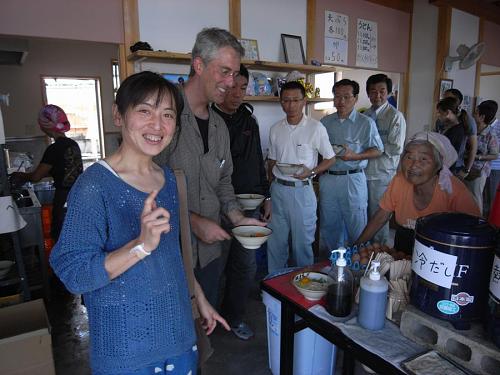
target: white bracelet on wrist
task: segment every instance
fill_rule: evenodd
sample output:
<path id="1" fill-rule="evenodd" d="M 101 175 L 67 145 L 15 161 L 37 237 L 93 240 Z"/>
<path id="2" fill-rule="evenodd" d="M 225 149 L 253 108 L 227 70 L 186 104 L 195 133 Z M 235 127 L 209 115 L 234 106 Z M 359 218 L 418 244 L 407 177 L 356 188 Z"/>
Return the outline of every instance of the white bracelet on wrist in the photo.
<path id="1" fill-rule="evenodd" d="M 132 248 L 129 252 L 129 253 L 134 255 L 141 259 L 141 260 L 150 255 L 151 255 L 151 252 L 146 251 L 144 248 L 144 243 L 140 243 Z"/>

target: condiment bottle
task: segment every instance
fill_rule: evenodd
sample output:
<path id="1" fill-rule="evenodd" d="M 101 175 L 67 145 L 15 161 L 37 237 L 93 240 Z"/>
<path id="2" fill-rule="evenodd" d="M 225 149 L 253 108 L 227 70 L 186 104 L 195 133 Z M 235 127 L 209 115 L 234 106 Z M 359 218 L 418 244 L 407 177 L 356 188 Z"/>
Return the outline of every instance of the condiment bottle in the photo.
<path id="1" fill-rule="evenodd" d="M 385 324 L 385 318 L 387 301 L 388 283 L 384 276 L 381 278 L 378 268 L 380 266 L 380 262 L 376 261 L 372 261 L 370 271 L 368 276 L 362 276 L 360 283 L 360 297 L 358 319 L 358 323 L 364 328 L 371 330 L 379 330 L 383 328 Z"/>
<path id="2" fill-rule="evenodd" d="M 329 275 L 333 280 L 333 283 L 329 286 L 326 301 L 326 310 L 332 315 L 338 317 L 343 317 L 348 316 L 351 312 L 353 297 L 353 276 L 350 270 L 346 266 L 346 260 L 344 257 L 346 250 L 345 248 L 341 248 L 332 251 L 332 255 L 337 252 L 339 253 L 339 257 L 336 261 L 335 265 L 332 265 Z"/>

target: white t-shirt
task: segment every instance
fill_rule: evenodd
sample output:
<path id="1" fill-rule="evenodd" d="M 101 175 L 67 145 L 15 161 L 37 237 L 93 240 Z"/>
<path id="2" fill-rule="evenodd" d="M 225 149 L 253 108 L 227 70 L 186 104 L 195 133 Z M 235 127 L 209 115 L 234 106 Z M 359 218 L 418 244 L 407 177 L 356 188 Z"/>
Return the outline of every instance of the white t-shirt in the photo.
<path id="1" fill-rule="evenodd" d="M 318 156 L 318 152 L 325 159 L 332 159 L 335 155 L 329 139 L 326 129 L 320 122 L 303 115 L 302 120 L 296 125 L 291 125 L 287 122 L 286 118 L 277 122 L 271 127 L 269 137 L 269 159 L 274 160 L 278 163 L 303 164 L 310 170 L 317 166 Z M 292 176 L 283 175 L 275 165 L 272 171 L 273 175 L 278 178 L 286 180 L 297 181 Z"/>

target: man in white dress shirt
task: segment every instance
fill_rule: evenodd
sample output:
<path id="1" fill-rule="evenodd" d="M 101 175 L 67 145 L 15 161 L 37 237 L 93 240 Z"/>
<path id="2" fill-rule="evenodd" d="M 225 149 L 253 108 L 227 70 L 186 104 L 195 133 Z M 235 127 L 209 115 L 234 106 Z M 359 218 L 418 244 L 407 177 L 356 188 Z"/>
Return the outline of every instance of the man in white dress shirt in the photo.
<path id="1" fill-rule="evenodd" d="M 272 181 L 271 188 L 272 215 L 269 227 L 274 231 L 267 242 L 268 258 L 268 271 L 272 272 L 288 265 L 290 245 L 289 238 L 291 238 L 291 256 L 294 265 L 305 266 L 313 264 L 314 260 L 312 248 L 316 227 L 316 214 L 317 202 L 312 183 L 312 178 L 326 170 L 334 163 L 335 154 L 330 143 L 326 129 L 317 121 L 306 116 L 303 111 L 306 104 L 305 89 L 301 83 L 294 81 L 285 83 L 280 93 L 281 106 L 286 114 L 286 118 L 275 123 L 270 130 L 268 163 L 269 181 Z M 282 173 L 278 168 L 277 163 L 302 164 L 302 168 L 292 175 Z M 323 158 L 322 162 L 318 165 L 318 152 Z"/>

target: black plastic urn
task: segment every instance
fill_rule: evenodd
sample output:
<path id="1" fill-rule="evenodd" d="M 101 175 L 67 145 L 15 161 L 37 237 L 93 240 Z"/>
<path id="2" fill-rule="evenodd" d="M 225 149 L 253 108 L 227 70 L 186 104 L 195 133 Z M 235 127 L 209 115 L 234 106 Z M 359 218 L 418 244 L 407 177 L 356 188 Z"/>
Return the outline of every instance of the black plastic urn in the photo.
<path id="1" fill-rule="evenodd" d="M 486 330 L 494 343 L 500 348 L 500 230 L 497 234 L 496 252 L 491 272 L 489 288 L 488 312 L 486 321 L 487 325 Z"/>
<path id="2" fill-rule="evenodd" d="M 417 219 L 415 233 L 415 241 L 412 259 L 412 283 L 410 295 L 410 302 L 422 311 L 434 317 L 449 321 L 457 329 L 469 329 L 471 321 L 484 319 L 488 298 L 488 291 L 496 239 L 496 230 L 484 219 L 463 213 L 436 213 Z"/>

